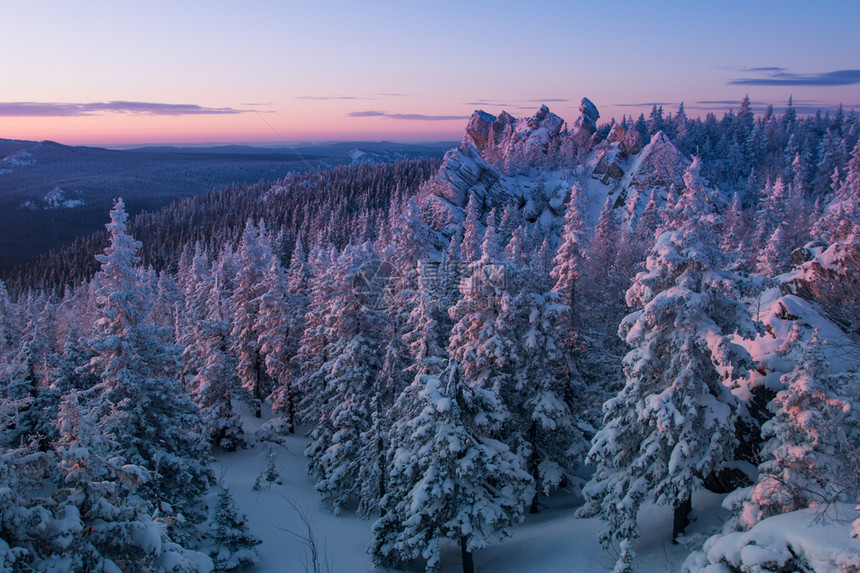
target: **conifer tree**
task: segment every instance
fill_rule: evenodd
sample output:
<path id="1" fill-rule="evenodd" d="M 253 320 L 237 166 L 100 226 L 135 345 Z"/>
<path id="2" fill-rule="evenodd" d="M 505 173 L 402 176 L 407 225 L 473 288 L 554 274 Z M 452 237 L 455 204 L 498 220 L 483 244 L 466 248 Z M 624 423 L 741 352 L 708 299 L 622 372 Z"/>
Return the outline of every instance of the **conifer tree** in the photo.
<path id="1" fill-rule="evenodd" d="M 220 486 L 210 525 L 210 534 L 212 543 L 207 552 L 212 559 L 215 567 L 215 571 L 232 571 L 258 563 L 259 557 L 254 547 L 262 542 L 251 534 L 246 524 L 246 517 L 240 513 L 228 487 Z"/>
<path id="2" fill-rule="evenodd" d="M 480 259 L 482 254 L 481 247 L 484 232 L 480 220 L 480 209 L 479 200 L 476 193 L 470 194 L 468 203 L 466 207 L 466 219 L 464 223 L 464 233 L 462 239 L 460 258 L 468 263 L 474 262 Z"/>
<path id="3" fill-rule="evenodd" d="M 580 278 L 585 270 L 586 233 L 585 228 L 585 208 L 580 187 L 574 184 L 564 218 L 559 247 L 553 261 L 553 267 L 549 277 L 555 282 L 552 291 L 560 297 L 560 303 L 566 306 L 559 318 L 559 333 L 568 361 L 572 361 L 578 344 L 577 339 L 580 335 L 583 285 Z"/>
<path id="4" fill-rule="evenodd" d="M 605 523 L 598 532 L 604 546 L 615 540 L 632 540 L 638 537 L 637 514 L 642 503 L 649 500 L 675 507 L 676 519 L 673 538 L 684 529 L 690 496 L 702 478 L 732 459 L 734 451 L 734 427 L 739 406 L 731 391 L 733 381 L 745 376 L 753 361 L 744 349 L 730 340 L 734 334 L 749 338 L 759 331 L 740 299 L 753 292 L 753 283 L 719 269 L 708 203 L 700 196 L 703 191 L 690 184 L 679 202 L 679 212 L 688 211 L 687 224 L 679 230 L 662 233 L 647 259 L 647 270 L 639 274 L 627 294 L 627 304 L 639 308 L 624 319 L 618 332 L 633 349 L 624 357 L 625 387 L 603 406 L 605 427 L 595 435 L 587 461 L 597 466 L 594 476 L 584 491 L 586 502 L 579 515 L 600 514 Z"/>
<path id="5" fill-rule="evenodd" d="M 260 297 L 259 310 L 256 327 L 258 333 L 259 351 L 263 357 L 266 373 L 273 382 L 274 389 L 269 398 L 273 401 L 273 411 L 283 417 L 290 433 L 295 431 L 296 409 L 298 398 L 291 361 L 297 352 L 299 338 L 296 334 L 300 323 L 291 304 L 295 304 L 294 297 L 289 293 L 286 276 L 277 257 L 270 257 L 263 275 L 263 292 Z"/>
<path id="6" fill-rule="evenodd" d="M 190 325 L 189 331 L 192 335 L 185 353 L 191 356 L 196 369 L 189 385 L 191 395 L 200 409 L 205 433 L 213 444 L 230 451 L 246 445 L 241 420 L 233 405 L 233 398 L 239 385 L 234 359 L 229 352 L 229 321 L 223 316 L 220 287 L 212 277 L 217 275 L 213 271 L 197 289 L 204 292 L 208 286 L 209 293 L 201 292 L 200 297 L 205 296 L 206 307 L 203 311 L 203 316 Z"/>
<path id="7" fill-rule="evenodd" d="M 374 537 L 370 550 L 376 563 L 385 566 L 400 566 L 414 558 L 425 558 L 427 571 L 439 570 L 440 562 L 440 541 L 447 538 L 460 544 L 464 573 L 474 572 L 472 553 L 486 546 L 492 539 L 506 537 L 509 527 L 522 519 L 524 502 L 533 492 L 530 477 L 521 467 L 519 458 L 506 446 L 490 437 L 505 421 L 504 409 L 494 392 L 470 384 L 460 377 L 457 365 L 453 363 L 444 376 L 420 375 L 400 396 L 395 407 L 400 416 L 392 428 L 387 463 L 390 468 L 389 488 L 381 503 L 382 515 L 374 525 Z"/>
<path id="8" fill-rule="evenodd" d="M 855 372 L 834 373 L 830 370 L 819 335 L 815 331 L 803 347 L 800 359 L 792 371 L 781 377 L 784 387 L 768 406 L 775 415 L 762 426 L 763 437 L 767 438 L 763 453 L 765 461 L 759 466 L 759 475 L 750 495 L 756 520 L 776 514 L 841 500 L 848 501 L 855 499 L 858 493 L 856 446 L 860 428 L 860 419 L 852 409 L 850 394 L 858 381 Z M 754 512 L 746 512 L 750 518 Z"/>
<path id="9" fill-rule="evenodd" d="M 309 460 L 309 470 L 321 495 L 332 504 L 335 513 L 339 514 L 344 504 L 358 489 L 359 483 L 361 436 L 370 426 L 372 412 L 370 403 L 374 395 L 374 385 L 382 365 L 380 354 L 383 320 L 382 313 L 362 304 L 362 298 L 356 294 L 356 281 L 367 268 L 362 265 L 378 263 L 369 243 L 359 246 L 349 246 L 339 258 L 331 279 L 328 296 L 322 310 L 322 320 L 325 332 L 319 358 L 306 366 L 305 381 L 309 386 L 303 408 L 314 425 L 305 453 Z"/>
<path id="10" fill-rule="evenodd" d="M 170 355 L 161 342 L 153 325 L 146 320 L 146 302 L 139 288 L 139 276 L 134 267 L 138 260 L 139 243 L 126 232 L 127 215 L 121 198 L 115 204 L 107 227 L 110 234 L 110 245 L 97 258 L 102 266 L 95 278 L 96 313 L 95 334 L 88 344 L 94 354 L 88 368 L 100 380 L 92 390 L 85 414 L 97 423 L 96 430 L 101 436 L 109 436 L 114 446 L 114 453 L 152 473 L 153 478 L 140 485 L 140 495 L 154 503 L 159 511 L 176 517 L 178 527 L 183 517 L 193 523 L 202 517 L 202 497 L 213 475 L 207 465 L 210 450 L 200 434 L 201 420 L 197 406 L 180 391 L 178 383 L 168 375 Z"/>
<path id="11" fill-rule="evenodd" d="M 581 383 L 571 375 L 556 326 L 565 307 L 560 302 L 560 295 L 547 291 L 547 281 L 541 279 L 540 260 L 534 260 L 531 265 L 518 265 L 515 260 L 509 260 L 507 276 L 510 293 L 504 297 L 500 319 L 506 325 L 507 335 L 517 342 L 512 369 L 512 392 L 505 394 L 512 414 L 512 422 L 505 433 L 505 440 L 520 453 L 524 467 L 534 479 L 536 490 L 530 506 L 530 513 L 538 512 L 538 490 L 547 494 L 561 483 L 572 481 L 574 469 L 585 452 L 585 441 L 575 424 L 574 416 L 569 406 L 579 392 Z"/>
<path id="12" fill-rule="evenodd" d="M 262 417 L 262 402 L 268 394 L 264 360 L 260 350 L 259 333 L 260 302 L 265 289 L 264 271 L 273 257 L 264 229 L 260 229 L 249 219 L 246 224 L 237 254 L 237 272 L 235 289 L 232 296 L 233 322 L 232 327 L 233 351 L 238 360 L 237 371 L 243 387 L 248 393 L 256 417 Z"/>

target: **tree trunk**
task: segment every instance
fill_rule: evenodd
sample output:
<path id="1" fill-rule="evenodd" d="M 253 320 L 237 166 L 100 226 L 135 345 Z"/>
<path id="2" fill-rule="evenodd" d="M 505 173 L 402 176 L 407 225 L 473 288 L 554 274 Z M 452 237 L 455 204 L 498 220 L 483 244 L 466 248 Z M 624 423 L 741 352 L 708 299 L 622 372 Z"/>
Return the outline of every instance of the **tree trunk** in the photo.
<path id="1" fill-rule="evenodd" d="M 262 417 L 261 407 L 262 409 L 262 391 L 261 374 L 259 370 L 260 369 L 256 369 L 256 376 L 253 388 L 255 416 L 257 419 Z"/>
<path id="2" fill-rule="evenodd" d="M 290 435 L 295 433 L 296 420 L 295 422 L 295 397 L 294 392 L 292 387 L 290 387 L 289 392 L 288 413 L 288 417 L 290 425 L 289 431 Z"/>
<path id="3" fill-rule="evenodd" d="M 690 524 L 689 515 L 691 508 L 691 500 L 689 496 L 674 508 L 672 540 L 673 544 L 677 544 L 677 537 L 685 532 L 686 527 Z"/>
<path id="4" fill-rule="evenodd" d="M 467 548 L 467 542 L 465 536 L 461 536 L 460 540 L 462 561 L 463 565 L 463 573 L 474 573 L 474 566 L 473 562 L 472 553 Z"/>
<path id="5" fill-rule="evenodd" d="M 536 424 L 534 421 L 529 430 L 529 441 L 530 439 L 532 449 L 530 457 L 529 464 L 531 467 L 531 471 L 535 484 L 535 492 L 530 505 L 529 512 L 531 514 L 537 514 L 539 511 L 538 497 L 539 487 L 539 470 L 537 460 L 537 448 L 536 444 L 537 438 L 537 429 Z"/>

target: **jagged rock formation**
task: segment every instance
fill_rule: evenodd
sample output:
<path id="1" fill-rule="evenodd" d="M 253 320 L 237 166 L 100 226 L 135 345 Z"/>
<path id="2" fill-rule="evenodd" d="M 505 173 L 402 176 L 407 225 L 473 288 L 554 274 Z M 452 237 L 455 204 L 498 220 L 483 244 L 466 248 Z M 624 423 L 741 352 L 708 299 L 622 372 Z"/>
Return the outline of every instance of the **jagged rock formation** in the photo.
<path id="1" fill-rule="evenodd" d="M 581 115 L 579 120 L 577 122 L 577 126 L 582 130 L 584 130 L 592 134 L 597 131 L 597 121 L 600 116 L 596 105 L 587 98 L 582 98 L 579 110 Z"/>
<path id="2" fill-rule="evenodd" d="M 627 223 L 643 210 L 653 189 L 664 202 L 672 185 L 683 188 L 683 175 L 690 163 L 662 132 L 656 133 L 649 144 L 643 147 L 636 131 L 614 124 L 603 141 L 595 142 L 596 123 L 599 113 L 591 101 L 584 97 L 581 107 L 581 115 L 572 131 L 564 120 L 543 105 L 532 118 L 516 118 L 504 111 L 498 117 L 479 110 L 468 121 L 461 145 L 447 153 L 436 176 L 426 184 L 419 195 L 419 201 L 430 215 L 435 229 L 450 237 L 465 219 L 464 210 L 471 196 L 475 196 L 483 219 L 490 210 L 512 203 L 519 207 L 527 221 L 538 221 L 549 230 L 559 227 L 570 188 L 576 181 L 582 186 L 592 208 L 590 223 L 594 223 L 607 197 L 618 211 L 618 219 Z"/>

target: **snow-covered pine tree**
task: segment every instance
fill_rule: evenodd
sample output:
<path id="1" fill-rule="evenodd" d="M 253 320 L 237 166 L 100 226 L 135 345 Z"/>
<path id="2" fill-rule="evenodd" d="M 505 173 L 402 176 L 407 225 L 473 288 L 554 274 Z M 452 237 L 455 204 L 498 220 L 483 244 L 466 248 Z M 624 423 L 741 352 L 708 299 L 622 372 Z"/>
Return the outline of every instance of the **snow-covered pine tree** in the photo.
<path id="1" fill-rule="evenodd" d="M 505 266 L 497 256 L 501 250 L 496 242 L 496 236 L 490 225 L 482 250 L 483 254 L 481 259 L 469 265 L 470 279 L 461 283 L 462 298 L 449 311 L 450 318 L 456 322 L 449 337 L 448 353 L 458 364 L 467 383 L 472 386 L 493 391 L 501 398 L 503 393 L 513 391 L 510 384 L 513 361 L 511 356 L 515 349 L 515 342 L 505 335 L 506 330 L 500 319 L 500 306 L 507 286 Z"/>
<path id="2" fill-rule="evenodd" d="M 426 281 L 420 281 L 418 290 L 412 292 L 412 310 L 409 314 L 402 338 L 407 347 L 412 363 L 411 369 L 414 374 L 440 374 L 447 359 L 447 354 L 444 348 L 444 335 L 440 321 L 444 318 L 435 295 Z"/>
<path id="3" fill-rule="evenodd" d="M 752 223 L 752 209 L 744 209 L 739 193 L 734 193 L 732 205 L 724 214 L 722 219 L 720 248 L 727 258 L 727 270 L 748 274 L 753 270 L 752 236 L 753 232 Z"/>
<path id="4" fill-rule="evenodd" d="M 236 282 L 231 302 L 233 312 L 232 331 L 232 348 L 238 362 L 237 371 L 243 387 L 247 391 L 256 417 L 262 417 L 262 402 L 268 394 L 264 360 L 260 350 L 259 334 L 258 330 L 261 298 L 265 291 L 264 272 L 273 256 L 264 228 L 259 229 L 250 218 L 245 226 L 237 253 L 237 267 Z"/>
<path id="5" fill-rule="evenodd" d="M 205 307 L 199 310 L 202 316 L 188 325 L 188 331 L 191 335 L 185 354 L 195 366 L 194 374 L 189 382 L 189 393 L 200 408 L 204 431 L 212 444 L 230 451 L 246 446 L 241 420 L 233 405 L 233 398 L 240 383 L 236 373 L 235 360 L 229 351 L 230 323 L 223 315 L 222 295 L 217 280 L 217 270 L 214 263 L 211 271 L 200 278 L 201 282 L 195 290 Z"/>
<path id="6" fill-rule="evenodd" d="M 767 181 L 756 213 L 755 222 L 754 244 L 757 249 L 763 249 L 774 232 L 784 218 L 783 208 L 789 203 L 790 193 L 780 176 L 775 182 Z"/>
<path id="7" fill-rule="evenodd" d="M 505 409 L 493 391 L 472 385 L 461 378 L 457 364 L 453 361 L 443 377 L 418 374 L 415 380 L 399 397 L 395 409 L 400 415 L 391 430 L 391 443 L 386 460 L 390 469 L 389 488 L 381 503 L 382 515 L 374 525 L 374 537 L 370 550 L 376 563 L 385 566 L 398 566 L 418 557 L 425 559 L 427 572 L 440 568 L 440 541 L 448 539 L 460 544 L 464 573 L 474 572 L 472 553 L 496 538 L 506 537 L 509 527 L 522 519 L 524 502 L 533 494 L 532 480 L 521 466 L 519 458 L 505 445 L 489 436 L 498 432 L 506 417 Z"/>
<path id="8" fill-rule="evenodd" d="M 237 508 L 231 492 L 227 487 L 221 486 L 218 491 L 217 498 L 209 526 L 209 536 L 212 544 L 207 548 L 208 555 L 212 558 L 216 571 L 221 572 L 232 571 L 258 563 L 259 557 L 255 548 L 262 542 L 251 534 L 246 523 L 246 518 Z"/>
<path id="9" fill-rule="evenodd" d="M 293 433 L 295 429 L 296 419 L 296 407 L 298 399 L 293 370 L 290 362 L 297 352 L 299 337 L 296 333 L 301 327 L 292 305 L 294 296 L 289 293 L 287 279 L 277 256 L 271 256 L 263 275 L 264 288 L 259 300 L 259 312 L 256 327 L 258 333 L 259 351 L 263 358 L 266 372 L 273 383 L 274 388 L 269 397 L 273 404 L 273 411 L 282 418 L 283 426 L 279 431 Z"/>
<path id="10" fill-rule="evenodd" d="M 745 349 L 730 340 L 733 335 L 750 338 L 759 331 L 740 299 L 753 293 L 754 283 L 719 269 L 711 210 L 701 188 L 690 183 L 679 201 L 673 218 L 687 222 L 679 230 L 663 232 L 649 255 L 645 271 L 640 273 L 627 293 L 627 304 L 640 309 L 628 315 L 619 326 L 619 333 L 633 349 L 624 357 L 625 386 L 618 395 L 604 405 L 605 427 L 595 435 L 587 460 L 597 469 L 584 491 L 586 502 L 579 515 L 600 515 L 604 522 L 598 533 L 604 546 L 615 540 L 632 540 L 638 537 L 637 514 L 642 503 L 649 500 L 676 508 L 676 523 L 673 538 L 684 528 L 691 493 L 703 478 L 733 458 L 738 401 L 731 393 L 733 381 L 745 376 L 753 361 Z"/>
<path id="11" fill-rule="evenodd" d="M 358 491 L 360 464 L 358 453 L 362 446 L 360 435 L 370 427 L 372 410 L 370 404 L 374 395 L 374 386 L 382 365 L 381 353 L 384 316 L 380 311 L 363 305 L 361 296 L 357 296 L 356 287 L 366 288 L 370 285 L 356 285 L 359 274 L 378 263 L 370 243 L 357 246 L 348 246 L 338 259 L 328 287 L 328 295 L 322 308 L 323 348 L 308 367 L 314 370 L 306 373 L 303 380 L 312 388 L 306 392 L 303 410 L 315 425 L 305 452 L 316 488 L 338 515 L 347 500 Z"/>
<path id="12" fill-rule="evenodd" d="M 530 506 L 530 513 L 538 512 L 538 490 L 546 494 L 561 483 L 572 480 L 573 471 L 586 451 L 586 443 L 574 422 L 573 415 L 568 404 L 574 401 L 580 382 L 571 375 L 557 324 L 566 307 L 561 304 L 561 295 L 548 291 L 548 283 L 543 263 L 538 256 L 527 265 L 523 260 L 510 259 L 506 262 L 509 295 L 504 296 L 500 321 L 507 326 L 508 336 L 518 342 L 512 371 L 513 392 L 505 394 L 513 418 L 505 437 L 507 443 L 515 446 L 523 460 L 523 465 L 535 481 L 536 490 Z M 508 253 L 518 252 L 519 233 L 515 232 L 509 245 Z"/>
<path id="13" fill-rule="evenodd" d="M 774 277 L 787 269 L 789 256 L 786 234 L 786 228 L 785 224 L 779 224 L 765 246 L 759 253 L 757 271 L 760 274 L 767 277 Z"/>
<path id="14" fill-rule="evenodd" d="M 94 355 L 89 364 L 90 370 L 100 381 L 89 393 L 84 413 L 97 424 L 96 431 L 103 436 L 109 436 L 116 448 L 112 453 L 153 473 L 151 479 L 140 485 L 139 494 L 156 505 L 156 509 L 168 517 L 175 516 L 177 526 L 185 519 L 193 523 L 204 519 L 202 496 L 213 477 L 208 467 L 209 447 L 200 432 L 202 423 L 198 408 L 180 389 L 176 380 L 167 375 L 171 356 L 161 343 L 153 325 L 146 321 L 146 302 L 140 289 L 136 269 L 140 244 L 126 232 L 127 215 L 122 200 L 118 198 L 110 215 L 112 220 L 107 225 L 111 241 L 102 255 L 97 256 L 102 268 L 94 277 L 96 314 L 95 333 L 89 344 Z"/>
<path id="15" fill-rule="evenodd" d="M 3 423 L 0 427 L 0 447 L 11 448 L 27 444 L 35 438 L 36 424 L 39 418 L 36 402 L 39 391 L 29 346 L 25 344 L 7 358 L 0 362 L 0 419 Z"/>
<path id="16" fill-rule="evenodd" d="M 0 361 L 13 349 L 17 348 L 20 324 L 19 326 L 17 319 L 18 314 L 16 306 L 11 300 L 4 282 L 0 279 Z"/>
<path id="17" fill-rule="evenodd" d="M 852 152 L 846 168 L 846 176 L 832 200 L 825 208 L 814 228 L 813 233 L 815 237 L 828 243 L 846 239 L 851 234 L 860 234 L 860 140 Z"/>
<path id="18" fill-rule="evenodd" d="M 157 474 L 138 465 L 126 463 L 127 459 L 116 453 L 121 449 L 111 435 L 102 433 L 80 404 L 78 394 L 73 391 L 61 401 L 57 423 L 60 435 L 57 447 L 58 463 L 57 488 L 54 493 L 57 503 L 54 513 L 57 517 L 56 523 L 46 529 L 56 533 L 53 558 L 60 569 L 76 571 L 119 571 L 130 564 L 155 570 L 163 569 L 168 562 L 173 571 L 209 571 L 212 563 L 204 556 L 187 550 L 170 540 L 162 526 L 151 519 L 154 500 L 141 501 L 137 494 L 143 485 L 158 478 Z"/>
<path id="19" fill-rule="evenodd" d="M 860 477 L 856 473 L 860 464 L 857 459 L 860 430 L 860 418 L 852 409 L 852 393 L 856 395 L 858 380 L 856 372 L 831 373 L 818 332 L 813 332 L 809 340 L 805 339 L 800 359 L 794 369 L 780 377 L 784 387 L 768 406 L 775 415 L 762 426 L 762 436 L 768 439 L 762 453 L 765 461 L 759 466 L 759 474 L 751 493 L 751 500 L 758 511 L 744 511 L 745 517 L 760 519 L 776 514 L 839 501 L 852 501 L 857 499 Z"/>
<path id="20" fill-rule="evenodd" d="M 480 259 L 482 253 L 481 248 L 484 232 L 482 224 L 480 222 L 480 206 L 477 194 L 470 194 L 468 203 L 466 207 L 466 218 L 464 224 L 462 242 L 460 246 L 462 260 L 468 263 L 472 263 Z"/>
<path id="21" fill-rule="evenodd" d="M 568 360 L 573 360 L 574 352 L 578 345 L 576 340 L 580 329 L 580 312 L 582 288 L 580 278 L 585 269 L 584 253 L 587 247 L 587 238 L 585 226 L 585 208 L 580 185 L 574 185 L 571 190 L 571 194 L 565 213 L 559 246 L 554 259 L 550 277 L 554 282 L 553 290 L 560 298 L 560 303 L 567 306 L 559 319 L 559 334 Z"/>
<path id="22" fill-rule="evenodd" d="M 370 424 L 362 434 L 360 439 L 362 446 L 358 454 L 358 495 L 359 499 L 358 514 L 364 517 L 370 516 L 377 511 L 380 501 L 386 490 L 388 469 L 385 463 L 385 454 L 388 448 L 390 427 L 396 412 L 392 409 L 396 398 L 408 384 L 409 353 L 404 341 L 397 335 L 394 324 L 389 322 L 386 327 L 384 355 L 381 368 L 371 389 L 372 397 L 370 401 Z"/>
<path id="23" fill-rule="evenodd" d="M 316 399 L 323 394 L 325 383 L 325 373 L 322 366 L 326 359 L 324 351 L 329 341 L 329 333 L 327 321 L 328 305 L 332 299 L 335 286 L 335 278 L 338 270 L 332 260 L 330 250 L 319 248 L 312 252 L 310 260 L 313 271 L 308 286 L 308 295 L 307 312 L 303 315 L 304 327 L 296 356 L 291 361 L 297 375 L 296 385 L 301 395 L 299 406 L 299 418 L 302 423 L 316 424 L 319 419 L 321 402 Z"/>

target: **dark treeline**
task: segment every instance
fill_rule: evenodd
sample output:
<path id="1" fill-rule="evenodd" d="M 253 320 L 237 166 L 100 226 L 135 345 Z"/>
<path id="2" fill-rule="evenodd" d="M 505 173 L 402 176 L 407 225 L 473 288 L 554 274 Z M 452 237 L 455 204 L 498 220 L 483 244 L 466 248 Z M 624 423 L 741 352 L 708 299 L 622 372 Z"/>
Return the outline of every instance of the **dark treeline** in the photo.
<path id="1" fill-rule="evenodd" d="M 298 238 L 306 244 L 331 243 L 341 247 L 349 240 L 374 240 L 391 204 L 416 193 L 419 185 L 439 167 L 439 159 L 412 159 L 382 165 L 346 167 L 341 166 L 309 173 L 293 173 L 276 182 L 234 186 L 180 201 L 157 211 L 141 213 L 130 221 L 129 231 L 143 243 L 141 257 L 144 265 L 152 266 L 156 271 L 175 265 L 183 248 L 198 241 L 216 253 L 225 242 L 237 242 L 247 220 L 263 220 L 276 236 L 276 251 L 286 261 Z M 91 277 L 99 268 L 95 256 L 104 249 L 109 238 L 106 231 L 77 239 L 68 246 L 40 256 L 31 263 L 14 268 L 2 277 L 11 293 L 15 293 L 34 288 L 53 290 L 60 294 L 65 286 L 75 284 Z"/>

